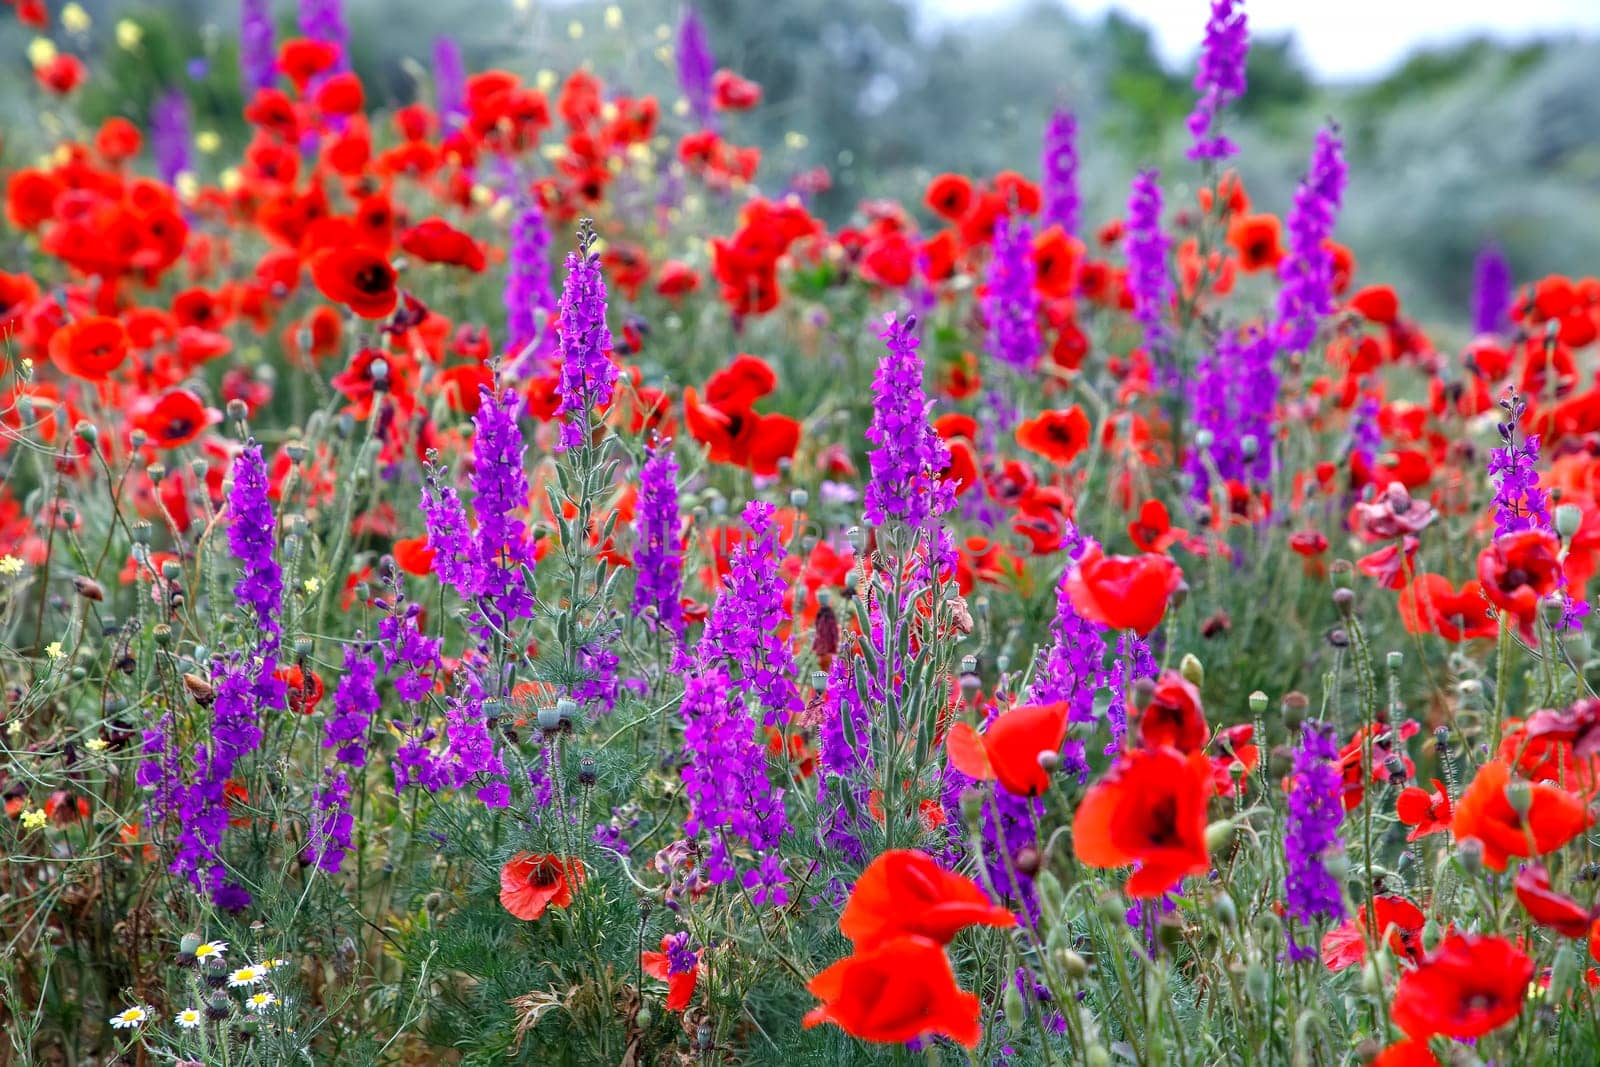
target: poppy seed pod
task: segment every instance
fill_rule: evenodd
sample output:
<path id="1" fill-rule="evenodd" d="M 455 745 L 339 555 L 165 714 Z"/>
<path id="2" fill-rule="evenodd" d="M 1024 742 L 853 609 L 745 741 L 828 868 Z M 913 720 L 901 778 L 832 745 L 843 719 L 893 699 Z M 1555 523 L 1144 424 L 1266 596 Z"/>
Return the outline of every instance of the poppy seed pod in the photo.
<path id="1" fill-rule="evenodd" d="M 1257 715 L 1264 714 L 1267 709 L 1269 702 L 1267 695 L 1259 689 L 1251 693 L 1248 698 L 1248 707 L 1252 714 Z"/>
<path id="2" fill-rule="evenodd" d="M 1186 653 L 1180 662 L 1179 671 L 1185 680 L 1198 687 L 1204 686 L 1205 670 L 1201 661 L 1191 653 Z"/>
<path id="3" fill-rule="evenodd" d="M 1570 540 L 1579 530 L 1582 520 L 1582 511 L 1578 505 L 1567 503 L 1556 506 L 1554 513 L 1554 523 L 1556 531 L 1563 540 Z"/>

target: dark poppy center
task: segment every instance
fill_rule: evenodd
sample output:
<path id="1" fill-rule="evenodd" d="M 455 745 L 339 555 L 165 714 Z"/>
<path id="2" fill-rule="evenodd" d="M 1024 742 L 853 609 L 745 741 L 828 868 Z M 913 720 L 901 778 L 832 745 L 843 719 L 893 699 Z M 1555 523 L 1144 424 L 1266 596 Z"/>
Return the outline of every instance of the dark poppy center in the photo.
<path id="1" fill-rule="evenodd" d="M 1149 843 L 1156 846 L 1174 845 L 1178 843 L 1177 822 L 1177 805 L 1176 798 L 1170 795 L 1150 802 L 1146 809 L 1145 827 Z"/>
<path id="2" fill-rule="evenodd" d="M 374 264 L 357 271 L 354 277 L 354 284 L 360 291 L 370 294 L 377 294 L 385 291 L 389 288 L 388 274 L 381 264 Z"/>
<path id="3" fill-rule="evenodd" d="M 1513 567 L 1506 570 L 1500 581 L 1501 589 L 1508 591 L 1513 591 L 1531 583 L 1531 576 L 1529 572 L 1519 567 Z"/>
<path id="4" fill-rule="evenodd" d="M 526 880 L 531 887 L 546 888 L 556 885 L 560 881 L 561 875 L 560 868 L 556 864 L 545 861 L 540 861 L 532 866 Z"/>
<path id="5" fill-rule="evenodd" d="M 165 437 L 169 439 L 178 439 L 186 436 L 195 428 L 192 420 L 182 417 L 176 417 L 168 421 L 165 428 Z"/>

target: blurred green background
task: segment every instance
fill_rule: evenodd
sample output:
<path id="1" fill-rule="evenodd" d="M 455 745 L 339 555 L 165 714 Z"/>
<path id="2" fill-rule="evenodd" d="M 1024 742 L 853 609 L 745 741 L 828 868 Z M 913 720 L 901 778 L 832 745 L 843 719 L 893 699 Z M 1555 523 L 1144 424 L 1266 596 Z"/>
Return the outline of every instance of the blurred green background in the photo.
<path id="1" fill-rule="evenodd" d="M 932 21 L 901 0 L 700 0 L 716 59 L 764 85 L 764 106 L 727 122 L 730 139 L 767 149 L 760 186 L 775 194 L 799 170 L 822 164 L 835 184 L 816 206 L 834 222 L 844 220 L 863 197 L 917 198 L 927 177 L 944 169 L 986 174 L 1006 167 L 1037 173 L 1039 133 L 1052 106 L 1066 103 L 1080 115 L 1086 227 L 1120 213 L 1134 166 L 1162 165 L 1171 204 L 1186 196 L 1197 171 L 1182 158 L 1193 67 L 1163 62 L 1145 25 L 1118 14 L 1079 19 L 1056 3 L 1043 2 L 960 23 Z M 1396 69 L 1359 83 L 1318 84 L 1287 37 L 1255 37 L 1249 59 L 1250 92 L 1231 121 L 1246 184 L 1262 209 L 1285 210 L 1318 124 L 1333 117 L 1346 131 L 1352 179 L 1337 235 L 1355 250 L 1365 281 L 1392 281 L 1424 322 L 1447 323 L 1467 314 L 1473 255 L 1487 239 L 1501 242 L 1520 280 L 1550 272 L 1594 273 L 1600 246 L 1600 40 L 1572 37 L 1513 44 L 1483 38 L 1412 55 Z M 528 76 L 588 63 L 619 90 L 677 95 L 669 47 L 682 6 L 669 1 L 518 5 L 508 0 L 346 0 L 355 63 L 377 102 L 399 103 L 428 93 L 431 44 L 443 32 L 457 37 L 471 70 L 496 65 Z M 93 25 L 77 38 L 53 27 L 58 42 L 91 58 L 91 80 L 77 104 L 89 122 L 114 112 L 141 119 L 163 86 L 182 87 L 197 112 L 196 126 L 222 132 L 225 145 L 243 140 L 235 64 L 237 4 L 223 0 L 80 0 Z M 26 76 L 29 31 L 0 19 L 0 50 L 11 73 L 0 84 L 0 108 L 11 166 L 54 132 L 40 127 L 38 91 Z M 135 19 L 145 31 L 137 54 L 117 47 L 115 26 L 120 19 Z M 282 34 L 293 30 L 293 4 L 274 7 Z M 1195 0 L 1193 18 L 1203 25 L 1208 4 Z"/>

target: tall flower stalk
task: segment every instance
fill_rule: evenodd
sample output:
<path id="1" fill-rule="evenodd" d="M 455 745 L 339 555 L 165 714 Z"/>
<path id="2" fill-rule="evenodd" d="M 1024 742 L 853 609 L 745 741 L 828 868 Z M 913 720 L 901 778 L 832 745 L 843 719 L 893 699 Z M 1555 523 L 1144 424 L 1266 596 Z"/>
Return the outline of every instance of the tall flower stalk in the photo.
<path id="1" fill-rule="evenodd" d="M 1219 131 L 1221 113 L 1227 106 L 1244 96 L 1247 87 L 1246 64 L 1249 44 L 1246 12 L 1237 0 L 1212 0 L 1210 17 L 1207 24 L 1193 87 L 1199 95 L 1186 124 L 1194 141 L 1187 153 L 1190 159 L 1215 163 L 1227 160 L 1237 154 L 1238 147 Z"/>
<path id="2" fill-rule="evenodd" d="M 1334 309 L 1334 259 L 1329 244 L 1342 201 L 1347 176 L 1342 143 L 1334 128 L 1323 128 L 1317 134 L 1307 174 L 1299 186 L 1287 222 L 1290 246 L 1279 267 L 1280 288 L 1277 306 L 1278 342 L 1284 352 L 1302 353 L 1314 342 L 1322 320 Z"/>
<path id="3" fill-rule="evenodd" d="M 1046 226 L 1058 226 L 1069 235 L 1075 235 L 1079 224 L 1080 200 L 1078 181 L 1077 121 L 1075 115 L 1065 108 L 1058 108 L 1052 113 L 1044 133 L 1041 164 L 1042 223 Z"/>
<path id="4" fill-rule="evenodd" d="M 1336 921 L 1344 917 L 1345 907 L 1338 879 L 1329 868 L 1329 861 L 1342 847 L 1337 831 L 1344 815 L 1336 736 L 1331 724 L 1308 721 L 1303 727 L 1287 788 L 1288 815 L 1285 836 L 1285 911 L 1292 922 L 1309 925 L 1319 919 Z M 1302 947 L 1295 941 L 1291 927 L 1288 952 L 1292 961 L 1315 957 L 1315 947 Z"/>

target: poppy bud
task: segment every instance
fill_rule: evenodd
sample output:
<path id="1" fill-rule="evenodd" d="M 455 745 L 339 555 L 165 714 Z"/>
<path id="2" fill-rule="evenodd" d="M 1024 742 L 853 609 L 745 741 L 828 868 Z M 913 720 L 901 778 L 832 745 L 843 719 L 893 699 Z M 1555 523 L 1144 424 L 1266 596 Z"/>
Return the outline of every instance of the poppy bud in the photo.
<path id="1" fill-rule="evenodd" d="M 1247 434 L 1241 436 L 1239 444 L 1241 457 L 1247 461 L 1254 459 L 1259 451 L 1259 442 L 1255 435 Z"/>
<path id="2" fill-rule="evenodd" d="M 963 818 L 969 825 L 975 827 L 981 817 L 984 798 L 981 789 L 969 788 L 962 792 L 960 799 L 960 807 Z"/>
<path id="3" fill-rule="evenodd" d="M 201 935 L 193 932 L 188 932 L 180 939 L 179 952 L 180 956 L 187 957 L 192 960 L 199 947 L 203 942 Z"/>
<path id="4" fill-rule="evenodd" d="M 1039 871 L 1041 857 L 1037 849 L 1030 847 L 1025 847 L 1018 852 L 1014 861 L 1015 867 L 1019 874 L 1031 877 Z"/>
<path id="5" fill-rule="evenodd" d="M 809 499 L 809 494 L 804 488 L 795 488 L 790 491 L 789 500 L 791 506 L 801 510 L 807 506 Z"/>
<path id="6" fill-rule="evenodd" d="M 1482 842 L 1475 838 L 1465 838 L 1458 842 L 1456 850 L 1457 859 L 1468 874 L 1475 876 L 1481 873 L 1483 866 L 1484 849 Z M 1531 793 L 1528 801 L 1531 805 Z M 1508 803 L 1510 799 L 1508 787 Z"/>
<path id="7" fill-rule="evenodd" d="M 1044 870 L 1037 878 L 1035 886 L 1042 910 L 1049 917 L 1060 918 L 1065 910 L 1066 901 L 1064 890 L 1054 871 Z"/>
<path id="8" fill-rule="evenodd" d="M 242 423 L 248 418 L 248 408 L 243 400 L 235 398 L 228 401 L 226 405 L 226 413 L 229 419 L 237 423 Z"/>
<path id="9" fill-rule="evenodd" d="M 1054 952 L 1053 957 L 1057 965 L 1070 980 L 1077 981 L 1086 977 L 1089 969 L 1088 961 L 1075 951 L 1065 948 L 1060 948 Z"/>
<path id="10" fill-rule="evenodd" d="M 91 601 L 100 602 L 104 601 L 104 592 L 102 587 L 92 579 L 82 575 L 73 577 L 72 583 L 79 596 Z"/>
<path id="11" fill-rule="evenodd" d="M 1180 580 L 1169 595 L 1169 605 L 1174 610 L 1181 608 L 1186 601 L 1190 588 L 1186 581 Z"/>
<path id="12" fill-rule="evenodd" d="M 1209 825 L 1205 832 L 1205 844 L 1209 853 L 1216 854 L 1226 850 L 1232 843 L 1235 832 L 1235 826 L 1232 820 L 1220 820 Z"/>
<path id="13" fill-rule="evenodd" d="M 1505 788 L 1505 796 L 1508 803 L 1519 816 L 1526 817 L 1531 807 L 1533 799 L 1531 783 L 1521 779 L 1508 783 Z"/>
<path id="14" fill-rule="evenodd" d="M 1156 683 L 1152 678 L 1142 677 L 1135 682 L 1132 688 L 1132 699 L 1135 709 L 1141 712 L 1145 711 L 1152 703 L 1156 689 Z"/>
<path id="15" fill-rule="evenodd" d="M 1385 956 L 1381 955 L 1375 958 L 1369 958 L 1362 967 L 1361 984 L 1363 991 L 1370 995 L 1381 995 L 1385 988 L 1388 970 Z"/>
<path id="16" fill-rule="evenodd" d="M 1333 594 L 1333 603 L 1343 616 L 1347 618 L 1352 614 L 1355 597 L 1354 590 L 1347 588 L 1338 588 Z"/>
<path id="17" fill-rule="evenodd" d="M 1248 702 L 1249 710 L 1255 715 L 1261 715 L 1266 711 L 1269 703 L 1267 695 L 1259 689 L 1251 693 L 1248 698 Z"/>
<path id="18" fill-rule="evenodd" d="M 1330 646 L 1341 649 L 1349 646 L 1349 637 L 1347 631 L 1339 627 L 1335 627 L 1327 632 L 1326 639 Z"/>
<path id="19" fill-rule="evenodd" d="M 1293 731 L 1297 731 L 1304 721 L 1309 705 L 1309 699 L 1303 694 L 1297 691 L 1292 691 L 1285 695 L 1281 703 L 1281 709 L 1287 726 Z"/>
<path id="20" fill-rule="evenodd" d="M 1540 604 L 1545 621 L 1553 628 L 1559 626 L 1566 612 L 1566 599 L 1564 595 L 1557 593 L 1544 598 Z"/>
<path id="21" fill-rule="evenodd" d="M 1400 670 L 1403 665 L 1404 659 L 1404 653 L 1397 651 L 1390 651 L 1387 655 L 1386 659 L 1387 667 L 1392 672 L 1396 672 Z"/>
<path id="22" fill-rule="evenodd" d="M 80 440 L 93 445 L 98 440 L 98 428 L 83 419 L 75 424 L 73 430 L 74 436 Z"/>
<path id="23" fill-rule="evenodd" d="M 1107 895 L 1099 898 L 1098 903 L 1102 918 L 1107 922 L 1113 924 L 1126 924 L 1126 909 L 1119 897 Z"/>
<path id="24" fill-rule="evenodd" d="M 1200 660 L 1191 653 L 1186 653 L 1180 662 L 1179 672 L 1184 679 L 1197 687 L 1204 686 L 1205 670 Z"/>
<path id="25" fill-rule="evenodd" d="M 1209 449 L 1213 444 L 1215 439 L 1213 433 L 1208 429 L 1201 429 L 1195 433 L 1195 443 L 1199 450 L 1204 450 Z"/>
<path id="26" fill-rule="evenodd" d="M 653 1024 L 653 1014 L 647 1005 L 639 1008 L 635 1016 L 635 1022 L 640 1030 L 646 1030 Z"/>
<path id="27" fill-rule="evenodd" d="M 1223 891 L 1215 897 L 1213 903 L 1213 912 L 1218 920 L 1222 925 L 1231 929 L 1237 925 L 1238 919 L 1238 913 L 1237 906 L 1230 895 Z"/>
<path id="28" fill-rule="evenodd" d="M 1021 994 L 1014 983 L 1007 985 L 1003 998 L 1003 1007 L 1004 1015 L 1008 1028 L 1019 1033 L 1023 1030 L 1026 1019 L 1026 1013 Z"/>
<path id="29" fill-rule="evenodd" d="M 1564 540 L 1570 540 L 1577 532 L 1581 524 L 1582 516 L 1581 509 L 1575 504 L 1561 504 L 1555 509 L 1554 522 L 1557 533 Z"/>

